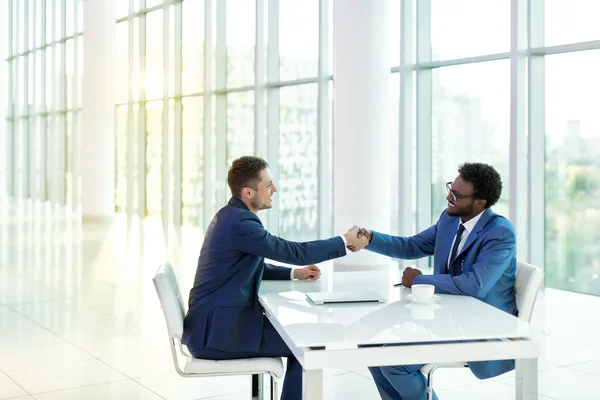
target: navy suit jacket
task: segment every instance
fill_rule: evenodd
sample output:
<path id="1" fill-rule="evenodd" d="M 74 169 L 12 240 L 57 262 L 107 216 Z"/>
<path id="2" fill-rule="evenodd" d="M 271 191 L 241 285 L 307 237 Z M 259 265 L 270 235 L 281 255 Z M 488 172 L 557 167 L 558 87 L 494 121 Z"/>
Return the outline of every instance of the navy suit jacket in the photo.
<path id="1" fill-rule="evenodd" d="M 436 292 L 441 293 L 471 296 L 513 315 L 517 315 L 516 301 L 514 291 L 516 264 L 516 243 L 515 232 L 510 222 L 490 209 L 486 209 L 467 239 L 464 246 L 452 264 L 461 269 L 461 275 L 453 276 L 447 273 L 447 263 L 453 241 L 458 229 L 459 217 L 449 216 L 445 210 L 437 223 L 426 230 L 412 237 L 395 237 L 374 232 L 368 250 L 399 259 L 414 259 L 434 255 L 434 275 L 419 275 L 414 279 L 413 284 L 431 284 L 435 286 Z M 514 360 L 501 360 L 469 363 L 472 372 L 480 379 L 496 376 L 514 369 Z"/>
<path id="2" fill-rule="evenodd" d="M 286 280 L 290 278 L 290 268 L 269 265 L 264 262 L 264 257 L 293 265 L 308 265 L 347 255 L 344 241 L 339 237 L 302 243 L 287 241 L 272 235 L 264 228 L 258 216 L 250 211 L 240 199 L 232 197 L 226 206 L 217 213 L 208 227 L 199 257 L 194 284 L 189 297 L 189 309 L 184 321 L 183 343 L 191 349 L 212 349 L 230 352 L 258 352 L 263 332 L 263 311 L 258 301 L 258 292 L 262 279 Z"/>

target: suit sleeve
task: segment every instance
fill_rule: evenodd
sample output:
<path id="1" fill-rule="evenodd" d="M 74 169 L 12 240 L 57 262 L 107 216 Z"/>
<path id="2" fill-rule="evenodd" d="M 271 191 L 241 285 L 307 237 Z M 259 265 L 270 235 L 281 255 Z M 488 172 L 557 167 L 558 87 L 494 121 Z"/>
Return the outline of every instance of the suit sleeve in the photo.
<path id="1" fill-rule="evenodd" d="M 340 237 L 334 237 L 329 239 L 306 242 L 295 242 L 282 239 L 269 233 L 262 225 L 256 217 L 248 216 L 243 216 L 232 225 L 231 237 L 233 245 L 239 250 L 244 252 L 288 264 L 297 265 L 307 265 L 314 264 L 333 259 L 346 255 L 346 250 L 343 241 Z"/>
<path id="2" fill-rule="evenodd" d="M 370 244 L 365 248 L 376 253 L 399 259 L 416 259 L 428 256 L 433 255 L 434 251 L 437 231 L 437 224 L 436 224 L 414 236 L 410 237 L 397 237 L 379 233 L 374 231 Z"/>
<path id="3" fill-rule="evenodd" d="M 496 284 L 510 266 L 516 250 L 516 240 L 514 230 L 504 227 L 495 230 L 489 239 L 483 245 L 477 257 L 475 262 L 470 269 L 457 276 L 452 276 L 448 274 L 420 275 L 414 279 L 413 284 L 433 284 L 436 288 L 436 292 L 449 294 L 466 295 L 478 298 L 483 298 Z"/>
<path id="4" fill-rule="evenodd" d="M 292 268 L 280 266 L 273 265 L 266 263 L 264 267 L 262 279 L 265 280 L 291 280 L 291 274 Z"/>

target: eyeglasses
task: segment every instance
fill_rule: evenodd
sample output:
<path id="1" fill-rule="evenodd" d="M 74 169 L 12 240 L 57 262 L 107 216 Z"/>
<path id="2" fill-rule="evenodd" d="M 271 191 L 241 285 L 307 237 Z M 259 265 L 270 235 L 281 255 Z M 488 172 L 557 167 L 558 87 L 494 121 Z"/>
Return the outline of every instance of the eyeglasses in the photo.
<path id="1" fill-rule="evenodd" d="M 446 184 L 446 188 L 449 194 L 451 194 L 454 201 L 456 201 L 465 198 L 470 198 L 477 197 L 477 195 L 476 194 L 470 195 L 462 195 L 455 192 L 451 187 L 452 182 L 447 182 Z"/>

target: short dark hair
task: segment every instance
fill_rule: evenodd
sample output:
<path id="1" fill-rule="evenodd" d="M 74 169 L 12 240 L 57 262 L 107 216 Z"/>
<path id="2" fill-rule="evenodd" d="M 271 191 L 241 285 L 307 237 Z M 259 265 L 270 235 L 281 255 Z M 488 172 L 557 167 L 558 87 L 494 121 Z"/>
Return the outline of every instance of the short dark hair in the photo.
<path id="1" fill-rule="evenodd" d="M 260 180 L 260 171 L 269 167 L 268 163 L 261 158 L 253 156 L 243 156 L 233 161 L 233 162 L 228 171 L 227 181 L 233 196 L 237 197 L 241 197 L 241 192 L 244 187 L 251 187 L 255 189 Z"/>
<path id="2" fill-rule="evenodd" d="M 498 202 L 502 192 L 502 182 L 500 174 L 490 165 L 482 163 L 465 163 L 460 165 L 458 171 L 462 179 L 473 184 L 474 194 L 475 198 L 486 200 L 485 208 L 489 208 Z"/>

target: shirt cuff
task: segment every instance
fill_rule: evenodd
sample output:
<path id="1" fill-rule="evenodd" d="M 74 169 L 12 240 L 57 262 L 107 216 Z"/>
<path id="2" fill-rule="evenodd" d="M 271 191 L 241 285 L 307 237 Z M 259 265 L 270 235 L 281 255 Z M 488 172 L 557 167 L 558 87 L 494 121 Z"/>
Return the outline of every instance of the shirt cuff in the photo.
<path id="1" fill-rule="evenodd" d="M 294 273 L 295 269 L 294 268 L 290 268 L 290 280 L 294 280 Z"/>
<path id="2" fill-rule="evenodd" d="M 344 235 L 340 235 L 340 236 L 344 243 L 344 247 L 347 247 L 347 241 Z"/>

